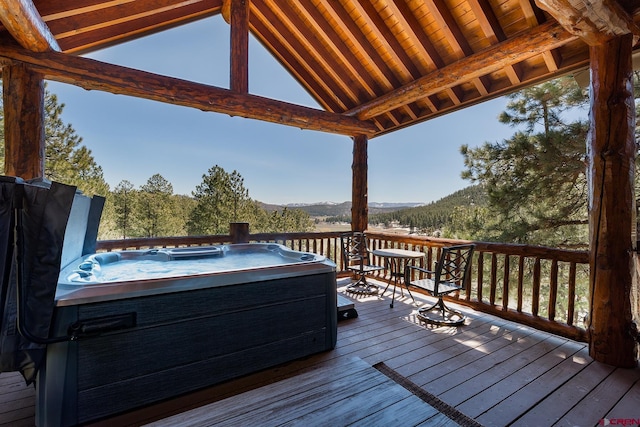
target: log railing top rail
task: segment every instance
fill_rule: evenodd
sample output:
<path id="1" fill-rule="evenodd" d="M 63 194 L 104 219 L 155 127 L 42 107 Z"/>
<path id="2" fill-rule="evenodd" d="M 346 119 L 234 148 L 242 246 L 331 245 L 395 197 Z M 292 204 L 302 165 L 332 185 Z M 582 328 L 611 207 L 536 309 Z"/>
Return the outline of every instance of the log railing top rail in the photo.
<path id="1" fill-rule="evenodd" d="M 546 259 L 555 259 L 559 261 L 583 263 L 588 263 L 588 251 L 563 249 L 550 247 L 521 244 L 500 243 L 494 242 L 482 242 L 463 240 L 401 235 L 386 233 L 368 232 L 367 234 L 370 238 L 411 245 L 418 245 L 434 247 L 442 247 L 456 244 L 467 243 L 474 243 L 476 246 L 476 251 L 485 252 L 498 253 L 507 255 L 536 257 Z"/>

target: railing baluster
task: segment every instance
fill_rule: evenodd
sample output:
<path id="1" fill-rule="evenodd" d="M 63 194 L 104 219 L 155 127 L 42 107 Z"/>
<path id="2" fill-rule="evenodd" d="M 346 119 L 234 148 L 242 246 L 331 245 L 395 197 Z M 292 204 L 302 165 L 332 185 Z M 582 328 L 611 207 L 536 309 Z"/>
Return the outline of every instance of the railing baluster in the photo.
<path id="1" fill-rule="evenodd" d="M 510 272 L 510 259 L 509 255 L 505 255 L 504 260 L 503 288 L 502 297 L 502 308 L 504 311 L 508 311 L 509 299 L 509 294 Z"/>
<path id="2" fill-rule="evenodd" d="M 523 301 L 523 297 L 524 275 L 525 258 L 522 254 L 521 256 L 519 256 L 518 269 L 518 273 L 517 296 L 517 311 L 522 312 Z"/>
<path id="3" fill-rule="evenodd" d="M 575 301 L 576 293 L 576 263 L 571 261 L 570 265 L 568 283 L 568 295 L 567 318 L 567 324 L 571 326 L 574 324 Z"/>
<path id="4" fill-rule="evenodd" d="M 548 307 L 548 319 L 554 321 L 556 314 L 556 307 L 558 287 L 558 263 L 557 259 L 552 261 L 550 276 L 549 302 Z"/>
<path id="5" fill-rule="evenodd" d="M 477 279 L 477 299 L 480 304 L 483 300 L 483 294 L 484 262 L 484 253 L 480 252 L 478 256 Z"/>
<path id="6" fill-rule="evenodd" d="M 540 277 L 541 267 L 540 258 L 536 257 L 534 265 L 533 279 L 532 288 L 532 313 L 534 316 L 538 316 L 539 309 L 540 289 Z"/>
<path id="7" fill-rule="evenodd" d="M 489 303 L 491 306 L 495 306 L 496 291 L 497 285 L 497 253 L 492 253 L 491 265 L 490 286 L 490 290 Z"/>

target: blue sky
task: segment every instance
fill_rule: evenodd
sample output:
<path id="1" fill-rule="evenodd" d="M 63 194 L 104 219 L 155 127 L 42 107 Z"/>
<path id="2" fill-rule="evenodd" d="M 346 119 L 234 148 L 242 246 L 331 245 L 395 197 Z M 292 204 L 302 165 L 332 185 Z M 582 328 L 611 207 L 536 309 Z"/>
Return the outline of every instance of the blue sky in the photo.
<path id="1" fill-rule="evenodd" d="M 351 200 L 352 141 L 349 137 L 306 130 L 176 106 L 96 91 L 88 91 L 71 85 L 49 82 L 48 88 L 65 106 L 62 118 L 74 128 L 103 170 L 105 178 L 113 189 L 121 180 L 128 180 L 139 188 L 156 172 L 172 183 L 175 194 L 191 194 L 211 166 L 219 165 L 228 172 L 237 170 L 243 178 L 251 198 L 268 203 L 309 203 L 327 201 L 340 202 Z M 486 141 L 499 141 L 512 135 L 515 130 L 497 122 L 497 116 L 505 108 L 506 100 L 501 98 L 369 140 L 369 202 L 431 202 L 470 185 L 460 177 L 464 161 L 458 150 L 462 144 L 477 146 Z M 88 54 L 89 58 L 227 88 L 229 84 L 229 28 L 220 15 Z M 249 56 L 249 91 L 254 94 L 317 108 L 317 104 L 256 40 L 251 38 Z"/>

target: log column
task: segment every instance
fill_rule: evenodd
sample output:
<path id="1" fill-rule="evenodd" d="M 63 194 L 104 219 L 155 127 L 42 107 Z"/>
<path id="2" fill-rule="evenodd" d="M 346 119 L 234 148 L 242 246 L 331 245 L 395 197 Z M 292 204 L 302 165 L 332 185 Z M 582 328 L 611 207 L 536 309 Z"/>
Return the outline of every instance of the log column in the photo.
<path id="1" fill-rule="evenodd" d="M 230 67 L 231 65 L 231 78 L 230 87 L 233 91 L 244 94 L 248 93 L 248 51 L 249 29 L 249 12 L 250 0 L 230 0 L 231 50 Z"/>
<path id="2" fill-rule="evenodd" d="M 30 179 L 44 177 L 45 143 L 44 112 L 44 84 L 43 77 L 21 64 L 4 66 L 2 71 L 4 112 L 5 150 L 5 174 Z"/>
<path id="3" fill-rule="evenodd" d="M 632 35 L 628 34 L 590 47 L 591 69 L 591 95 L 590 128 L 588 144 L 590 200 L 589 207 L 590 241 L 590 288 L 591 308 L 588 330 L 590 337 L 589 353 L 594 360 L 620 367 L 636 367 L 637 363 L 635 326 L 632 320 L 630 290 L 636 285 L 634 271 L 635 222 L 634 177 L 635 142 L 634 137 L 635 113 L 632 83 L 632 67 L 631 63 Z"/>
<path id="4" fill-rule="evenodd" d="M 352 180 L 352 231 L 366 231 L 368 224 L 368 163 L 367 159 L 368 139 L 366 135 L 358 135 L 353 138 L 353 149 Z"/>

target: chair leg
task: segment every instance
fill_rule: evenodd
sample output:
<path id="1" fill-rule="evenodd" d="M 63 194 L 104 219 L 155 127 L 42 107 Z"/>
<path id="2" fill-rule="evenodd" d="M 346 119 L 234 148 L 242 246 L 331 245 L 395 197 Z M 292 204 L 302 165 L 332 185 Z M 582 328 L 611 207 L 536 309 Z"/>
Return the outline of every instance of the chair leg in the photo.
<path id="1" fill-rule="evenodd" d="M 379 289 L 377 285 L 371 284 L 367 282 L 365 275 L 361 275 L 357 281 L 347 286 L 346 289 L 347 292 L 352 293 L 366 295 L 378 295 Z"/>
<path id="2" fill-rule="evenodd" d="M 446 306 L 442 298 L 439 298 L 437 302 L 431 306 L 418 309 L 417 317 L 424 322 L 444 326 L 458 326 L 464 324 L 466 317 L 460 312 L 452 309 Z"/>

